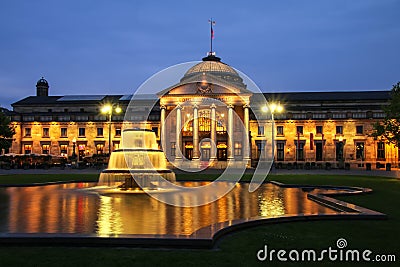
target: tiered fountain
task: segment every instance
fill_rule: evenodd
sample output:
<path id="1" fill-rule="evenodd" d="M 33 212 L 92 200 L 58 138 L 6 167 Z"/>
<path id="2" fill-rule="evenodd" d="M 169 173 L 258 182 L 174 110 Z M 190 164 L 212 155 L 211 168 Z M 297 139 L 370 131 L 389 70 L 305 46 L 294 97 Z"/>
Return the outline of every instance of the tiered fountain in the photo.
<path id="1" fill-rule="evenodd" d="M 156 141 L 156 137 L 154 131 L 139 129 L 127 129 L 122 132 L 122 148 L 111 152 L 109 163 L 107 169 L 103 170 L 100 176 L 98 185 L 110 188 L 117 189 L 122 192 L 150 190 L 161 188 L 163 182 L 175 182 L 175 174 L 171 170 L 167 169 L 167 162 L 163 151 L 159 149 Z"/>

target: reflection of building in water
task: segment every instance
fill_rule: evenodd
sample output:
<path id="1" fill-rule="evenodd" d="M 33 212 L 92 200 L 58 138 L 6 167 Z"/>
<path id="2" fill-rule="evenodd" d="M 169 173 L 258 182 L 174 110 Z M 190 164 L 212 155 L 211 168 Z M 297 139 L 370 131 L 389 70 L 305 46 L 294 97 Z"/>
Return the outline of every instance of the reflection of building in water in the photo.
<path id="1" fill-rule="evenodd" d="M 83 193 L 77 194 L 71 194 L 70 189 L 78 187 L 85 187 L 88 185 L 82 183 L 77 185 L 71 184 L 55 185 L 36 187 L 12 187 L 6 189 L 9 196 L 8 232 L 15 233 L 21 232 L 28 233 L 91 233 L 97 216 L 96 212 L 87 212 L 93 210 L 97 210 L 98 206 L 98 200 L 92 196 Z"/>
<path id="2" fill-rule="evenodd" d="M 202 228 L 221 222 L 228 222 L 234 220 L 261 216 L 274 217 L 282 215 L 294 215 L 300 213 L 334 213 L 334 211 L 307 199 L 306 194 L 299 189 L 281 188 L 268 184 L 264 184 L 254 193 L 248 193 L 248 184 L 238 184 L 227 196 L 209 204 L 197 207 L 176 207 L 162 203 L 145 194 L 104 196 L 72 190 L 76 187 L 84 187 L 84 184 L 69 184 L 38 187 L 7 188 L 0 193 L 6 192 L 9 200 L 5 203 L 10 213 L 5 226 L 0 221 L 0 230 L 11 233 L 92 233 L 101 236 L 128 234 L 143 234 L 156 235 L 160 234 L 179 235 L 189 235 Z M 207 183 L 186 183 L 187 186 L 195 186 L 203 185 Z M 190 203 L 190 199 L 181 198 L 181 203 Z M 206 195 L 202 195 L 206 200 L 210 197 Z"/>

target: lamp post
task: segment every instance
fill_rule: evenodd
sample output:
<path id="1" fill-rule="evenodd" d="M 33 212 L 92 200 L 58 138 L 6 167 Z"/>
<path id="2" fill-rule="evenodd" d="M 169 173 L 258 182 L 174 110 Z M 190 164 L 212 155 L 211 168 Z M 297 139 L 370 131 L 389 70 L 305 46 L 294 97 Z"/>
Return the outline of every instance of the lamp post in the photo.
<path id="1" fill-rule="evenodd" d="M 75 160 L 76 156 L 75 150 L 76 146 L 76 138 L 74 137 L 72 141 L 73 147 L 72 156 Z"/>
<path id="2" fill-rule="evenodd" d="M 278 102 L 278 103 L 273 102 L 269 104 L 262 107 L 262 111 L 264 112 L 268 112 L 268 109 L 271 113 L 272 127 L 272 139 L 271 144 L 272 150 L 271 154 L 272 158 L 272 163 L 274 162 L 275 152 L 274 154 L 275 148 L 275 127 L 274 116 L 275 112 L 280 113 L 282 113 L 284 109 L 282 105 Z"/>
<path id="3" fill-rule="evenodd" d="M 103 106 L 101 110 L 101 113 L 106 114 L 108 117 L 108 150 L 109 156 L 111 153 L 111 128 L 112 116 L 113 112 L 114 112 L 118 114 L 122 112 L 122 109 L 118 106 L 114 107 L 114 105 L 112 104 L 107 104 Z"/>

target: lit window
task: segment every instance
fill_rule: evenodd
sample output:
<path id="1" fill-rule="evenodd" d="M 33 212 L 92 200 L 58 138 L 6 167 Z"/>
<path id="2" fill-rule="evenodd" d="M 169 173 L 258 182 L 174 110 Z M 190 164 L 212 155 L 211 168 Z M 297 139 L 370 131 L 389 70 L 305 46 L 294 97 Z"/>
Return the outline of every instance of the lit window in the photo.
<path id="1" fill-rule="evenodd" d="M 96 150 L 97 154 L 103 154 L 104 146 L 104 144 L 99 144 L 101 143 L 97 144 L 96 145 Z"/>
<path id="2" fill-rule="evenodd" d="M 28 144 L 25 144 L 24 147 L 24 153 L 27 154 L 31 154 L 32 150 L 32 145 Z"/>
<path id="3" fill-rule="evenodd" d="M 241 142 L 235 142 L 234 147 L 234 156 L 241 156 L 242 154 L 242 146 Z"/>
<path id="4" fill-rule="evenodd" d="M 49 128 L 43 128 L 43 137 L 49 137 Z"/>
<path id="5" fill-rule="evenodd" d="M 64 144 L 63 144 L 59 146 L 61 147 L 60 148 L 61 156 L 66 156 L 67 154 L 68 149 L 68 145 Z"/>
<path id="6" fill-rule="evenodd" d="M 49 154 L 50 149 L 50 145 L 49 144 L 45 144 L 43 145 L 42 146 L 42 154 Z"/>

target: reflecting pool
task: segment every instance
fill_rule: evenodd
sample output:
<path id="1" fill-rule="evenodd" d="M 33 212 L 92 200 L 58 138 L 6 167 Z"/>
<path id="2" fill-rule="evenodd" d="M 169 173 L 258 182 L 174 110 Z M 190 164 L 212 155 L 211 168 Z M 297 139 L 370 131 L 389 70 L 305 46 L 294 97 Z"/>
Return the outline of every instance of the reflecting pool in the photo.
<path id="1" fill-rule="evenodd" d="M 189 236 L 201 229 L 219 223 L 262 216 L 263 217 L 276 217 L 303 214 L 334 214 L 339 212 L 308 199 L 306 192 L 299 188 L 284 188 L 268 183 L 263 185 L 253 193 L 248 193 L 248 183 L 238 183 L 233 190 L 221 199 L 212 203 L 197 207 L 177 207 L 168 205 L 158 201 L 145 194 L 124 194 L 102 195 L 89 189 L 96 184 L 88 183 L 65 184 L 40 186 L 0 188 L 0 233 L 51 233 L 62 234 L 66 233 L 79 234 L 88 234 L 98 236 L 139 235 L 148 235 Z M 180 182 L 181 186 L 198 186 L 205 185 L 209 182 Z M 223 186 L 228 182 L 218 182 Z"/>

